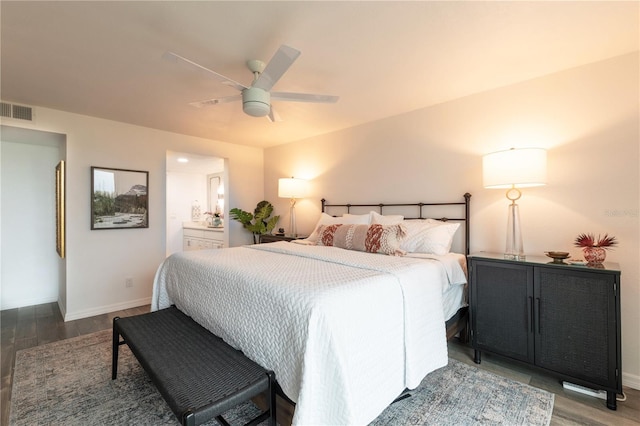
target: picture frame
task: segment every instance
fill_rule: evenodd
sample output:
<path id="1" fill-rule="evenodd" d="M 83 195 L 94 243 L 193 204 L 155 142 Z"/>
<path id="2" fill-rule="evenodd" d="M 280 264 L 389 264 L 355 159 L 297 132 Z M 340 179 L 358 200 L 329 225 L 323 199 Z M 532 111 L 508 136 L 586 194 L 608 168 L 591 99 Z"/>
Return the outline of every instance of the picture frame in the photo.
<path id="1" fill-rule="evenodd" d="M 120 229 L 149 228 L 148 207 L 148 188 L 149 172 L 145 171 L 91 166 L 91 230 Z"/>
<path id="2" fill-rule="evenodd" d="M 60 258 L 65 259 L 65 188 L 65 161 L 61 161 L 56 165 L 55 173 L 56 209 L 56 250 Z"/>

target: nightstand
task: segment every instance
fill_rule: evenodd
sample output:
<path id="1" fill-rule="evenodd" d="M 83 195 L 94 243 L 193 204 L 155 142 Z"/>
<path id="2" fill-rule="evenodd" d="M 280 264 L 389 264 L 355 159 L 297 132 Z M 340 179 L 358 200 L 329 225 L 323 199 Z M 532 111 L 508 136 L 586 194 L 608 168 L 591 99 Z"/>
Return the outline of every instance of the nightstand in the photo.
<path id="1" fill-rule="evenodd" d="M 290 241 L 300 239 L 304 239 L 308 236 L 303 236 L 283 235 L 265 234 L 261 234 L 259 238 L 259 243 L 270 243 L 280 241 Z"/>
<path id="2" fill-rule="evenodd" d="M 489 352 L 538 367 L 563 380 L 590 388 L 607 391 L 607 408 L 616 410 L 616 394 L 622 392 L 621 365 L 620 286 L 619 264 L 606 262 L 596 267 L 553 263 L 544 256 L 527 256 L 526 261 L 505 260 L 502 254 L 478 253 L 469 256 L 469 297 L 472 341 L 476 364 L 481 362 L 481 352 Z"/>

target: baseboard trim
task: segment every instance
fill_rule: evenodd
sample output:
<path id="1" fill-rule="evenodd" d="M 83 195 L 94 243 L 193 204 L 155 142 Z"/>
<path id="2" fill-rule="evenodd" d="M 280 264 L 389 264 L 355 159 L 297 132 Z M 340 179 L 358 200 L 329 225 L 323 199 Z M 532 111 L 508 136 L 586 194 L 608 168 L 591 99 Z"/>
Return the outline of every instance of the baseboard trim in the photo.
<path id="1" fill-rule="evenodd" d="M 16 301 L 12 301 L 8 303 L 3 303 L 0 308 L 0 310 L 12 309 L 30 306 L 43 304 L 57 302 L 59 297 L 55 296 L 54 297 L 38 298 L 23 299 Z"/>
<path id="2" fill-rule="evenodd" d="M 640 376 L 636 375 L 631 375 L 633 374 L 623 372 L 622 375 L 622 380 L 623 386 L 629 387 L 638 390 L 640 390 Z"/>
<path id="3" fill-rule="evenodd" d="M 147 305 L 151 303 L 151 296 L 146 298 L 138 299 L 115 304 L 102 306 L 75 312 L 66 312 L 63 317 L 65 322 L 89 317 L 126 309 Z"/>

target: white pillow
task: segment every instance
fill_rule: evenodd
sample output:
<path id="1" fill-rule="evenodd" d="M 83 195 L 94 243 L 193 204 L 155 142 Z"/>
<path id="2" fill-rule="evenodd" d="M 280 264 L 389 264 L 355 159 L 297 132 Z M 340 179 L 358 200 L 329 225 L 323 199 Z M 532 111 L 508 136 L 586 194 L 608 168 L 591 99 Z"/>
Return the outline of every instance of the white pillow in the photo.
<path id="1" fill-rule="evenodd" d="M 439 255 L 443 255 L 449 253 L 452 243 L 454 234 L 460 226 L 460 222 L 445 222 L 429 219 L 425 220 L 407 220 L 403 221 L 407 232 L 405 239 L 401 242 L 401 249 L 411 253 L 425 253 Z"/>
<path id="2" fill-rule="evenodd" d="M 374 211 L 370 211 L 371 220 L 370 221 L 371 224 L 394 225 L 402 223 L 404 219 L 404 215 L 382 215 Z"/>
<path id="3" fill-rule="evenodd" d="M 371 224 L 371 220 L 370 213 L 362 214 L 354 214 L 346 213 L 341 216 L 341 217 L 346 219 L 349 220 L 367 220 L 367 224 Z M 353 219 L 353 218 L 357 218 L 358 219 Z"/>
<path id="4" fill-rule="evenodd" d="M 344 224 L 369 224 L 370 214 L 358 215 L 345 215 L 341 217 L 334 217 L 323 212 L 320 217 L 311 235 L 306 239 L 309 241 L 315 243 L 317 240 L 319 235 L 318 233 L 318 229 L 321 225 Z"/>

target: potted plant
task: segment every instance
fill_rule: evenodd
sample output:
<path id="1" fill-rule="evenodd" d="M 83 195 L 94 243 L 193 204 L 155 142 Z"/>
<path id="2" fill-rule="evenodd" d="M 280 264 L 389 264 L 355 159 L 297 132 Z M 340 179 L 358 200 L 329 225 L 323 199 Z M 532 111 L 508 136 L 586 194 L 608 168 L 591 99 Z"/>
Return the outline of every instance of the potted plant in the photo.
<path id="1" fill-rule="evenodd" d="M 583 234 L 577 236 L 574 245 L 583 249 L 585 260 L 590 264 L 601 264 L 606 258 L 606 250 L 615 247 L 618 243 L 616 237 L 606 234 L 601 238 L 599 234 L 596 239 L 594 234 Z"/>
<path id="2" fill-rule="evenodd" d="M 229 211 L 231 219 L 241 222 L 244 228 L 252 232 L 253 236 L 254 244 L 258 242 L 259 235 L 269 233 L 275 228 L 280 216 L 278 215 L 270 217 L 273 212 L 273 207 L 271 203 L 265 200 L 259 202 L 254 210 L 253 214 L 235 207 Z"/>
<path id="3" fill-rule="evenodd" d="M 218 212 L 206 212 L 203 214 L 205 217 L 205 222 L 207 226 L 216 227 L 221 227 L 222 225 L 222 221 L 221 214 Z"/>

